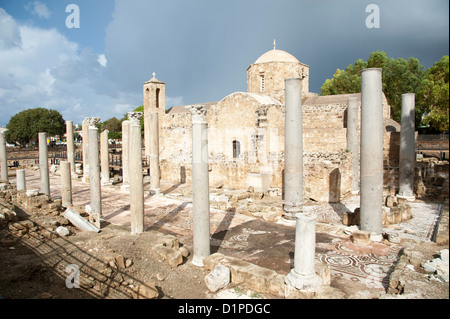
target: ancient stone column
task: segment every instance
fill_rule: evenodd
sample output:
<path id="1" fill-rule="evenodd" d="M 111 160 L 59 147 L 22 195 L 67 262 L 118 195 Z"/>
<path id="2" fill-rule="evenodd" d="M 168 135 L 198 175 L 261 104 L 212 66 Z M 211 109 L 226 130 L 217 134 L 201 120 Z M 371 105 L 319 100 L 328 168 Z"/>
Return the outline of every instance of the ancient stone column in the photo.
<path id="1" fill-rule="evenodd" d="M 130 121 L 126 120 L 122 122 L 122 182 L 121 189 L 128 189 L 129 187 L 129 141 Z"/>
<path id="2" fill-rule="evenodd" d="M 406 94 L 402 94 L 401 124 L 400 143 L 399 166 L 399 188 L 398 197 L 407 199 L 409 201 L 415 201 L 414 188 L 414 171 L 416 157 L 415 150 L 415 93 L 408 93 Z"/>
<path id="3" fill-rule="evenodd" d="M 16 181 L 17 191 L 24 190 L 26 190 L 25 169 L 17 169 L 16 172 Z"/>
<path id="4" fill-rule="evenodd" d="M 65 207 L 69 207 L 72 203 L 72 193 L 71 172 L 71 163 L 68 161 L 61 161 L 60 163 L 61 177 L 61 188 L 62 206 Z"/>
<path id="5" fill-rule="evenodd" d="M 295 240 L 294 263 L 294 267 L 285 278 L 286 285 L 302 290 L 314 290 L 322 284 L 322 280 L 315 272 L 315 240 L 316 234 L 315 229 L 316 217 L 311 215 L 302 213 L 303 214 L 296 214 L 296 229 Z"/>
<path id="6" fill-rule="evenodd" d="M 284 154 L 285 158 L 284 169 L 284 203 L 283 207 L 284 215 L 283 217 L 287 219 L 294 219 L 296 214 L 302 212 L 303 196 L 303 147 L 302 112 L 301 89 L 301 78 L 290 78 L 285 80 L 285 137 Z"/>
<path id="7" fill-rule="evenodd" d="M 89 123 L 91 119 L 90 117 L 87 117 L 83 120 L 82 125 L 82 142 L 83 170 L 83 174 L 82 181 L 84 182 L 88 182 L 89 180 L 89 150 L 88 152 L 89 146 Z"/>
<path id="8" fill-rule="evenodd" d="M 150 116 L 150 191 L 157 194 L 160 192 L 160 178 L 159 155 L 159 122 L 158 113 L 151 113 Z"/>
<path id="9" fill-rule="evenodd" d="M 144 230 L 144 192 L 143 177 L 142 154 L 142 142 L 140 121 L 143 115 L 143 112 L 129 112 L 128 117 L 130 121 L 130 135 L 129 158 L 129 173 L 130 195 L 131 226 L 131 234 L 142 233 Z"/>
<path id="10" fill-rule="evenodd" d="M 40 192 L 49 196 L 50 196 L 49 170 L 48 163 L 48 158 L 47 137 L 47 133 L 45 132 L 38 133 L 39 145 L 39 160 L 40 182 Z"/>
<path id="11" fill-rule="evenodd" d="M 358 98 L 354 97 L 348 98 L 347 119 L 347 148 L 352 154 L 352 194 L 359 194 L 359 141 L 357 128 L 359 119 L 359 103 Z"/>
<path id="12" fill-rule="evenodd" d="M 286 284 L 295 288 L 305 290 L 314 290 L 322 283 L 321 279 L 315 273 L 315 218 L 302 213 L 303 197 L 303 141 L 302 118 L 301 87 L 301 78 L 290 78 L 285 80 L 285 103 L 286 107 L 285 116 L 285 146 L 284 153 L 285 158 L 284 179 L 285 195 L 283 211 L 286 219 L 296 219 L 295 251 L 294 254 L 294 267 L 285 278 Z"/>
<path id="13" fill-rule="evenodd" d="M 67 161 L 70 163 L 71 173 L 74 177 L 78 177 L 78 174 L 76 174 L 75 158 L 74 145 L 74 136 L 73 125 L 73 121 L 66 121 L 67 142 Z"/>
<path id="14" fill-rule="evenodd" d="M 193 258 L 192 263 L 197 266 L 203 266 L 203 259 L 210 255 L 210 211 L 209 200 L 208 145 L 207 132 L 206 111 L 206 107 L 202 105 L 193 105 L 185 107 L 192 113 L 192 183 L 193 205 Z"/>
<path id="15" fill-rule="evenodd" d="M 112 183 L 110 179 L 109 162 L 109 151 L 108 136 L 109 130 L 105 130 L 101 133 L 100 138 L 100 143 L 101 165 L 101 182 L 102 186 L 108 185 L 112 185 Z"/>
<path id="16" fill-rule="evenodd" d="M 369 68 L 361 70 L 361 126 L 360 157 L 360 230 L 371 232 L 371 239 L 375 241 L 381 241 L 382 237 L 382 210 L 383 188 L 383 120 L 382 97 L 382 68 Z"/>
<path id="17" fill-rule="evenodd" d="M 100 228 L 100 221 L 102 216 L 101 195 L 100 169 L 99 160 L 98 130 L 96 126 L 100 118 L 92 118 L 98 120 L 91 120 L 88 131 L 89 131 L 89 156 L 89 174 L 91 207 L 90 220 L 91 223 L 98 228 Z"/>
<path id="18" fill-rule="evenodd" d="M 5 134 L 5 130 L 0 132 L 0 181 L 5 182 L 9 181 L 8 180 L 8 171 L 7 158 L 6 143 Z"/>

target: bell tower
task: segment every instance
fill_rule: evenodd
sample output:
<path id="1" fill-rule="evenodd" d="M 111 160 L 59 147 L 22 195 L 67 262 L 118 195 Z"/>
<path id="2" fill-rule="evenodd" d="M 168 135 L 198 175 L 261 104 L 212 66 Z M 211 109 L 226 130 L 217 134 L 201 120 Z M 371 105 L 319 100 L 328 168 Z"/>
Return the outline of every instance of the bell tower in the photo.
<path id="1" fill-rule="evenodd" d="M 151 124 L 150 115 L 153 113 L 158 113 L 158 118 L 159 126 L 160 128 L 165 112 L 165 83 L 158 80 L 155 76 L 156 75 L 153 71 L 153 77 L 148 81 L 143 84 L 144 114 L 144 131 L 145 153 L 146 156 L 150 156 L 150 150 L 151 132 L 150 128 Z"/>

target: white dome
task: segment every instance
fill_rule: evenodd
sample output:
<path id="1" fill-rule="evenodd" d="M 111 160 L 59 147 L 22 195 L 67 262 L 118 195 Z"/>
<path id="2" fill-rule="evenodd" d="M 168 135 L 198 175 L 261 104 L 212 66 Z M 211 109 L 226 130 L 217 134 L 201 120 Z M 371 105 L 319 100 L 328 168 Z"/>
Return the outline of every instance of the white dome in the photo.
<path id="1" fill-rule="evenodd" d="M 258 58 L 255 62 L 255 64 L 261 63 L 274 62 L 287 62 L 300 63 L 299 60 L 289 53 L 285 51 L 276 49 L 274 49 L 265 53 Z"/>

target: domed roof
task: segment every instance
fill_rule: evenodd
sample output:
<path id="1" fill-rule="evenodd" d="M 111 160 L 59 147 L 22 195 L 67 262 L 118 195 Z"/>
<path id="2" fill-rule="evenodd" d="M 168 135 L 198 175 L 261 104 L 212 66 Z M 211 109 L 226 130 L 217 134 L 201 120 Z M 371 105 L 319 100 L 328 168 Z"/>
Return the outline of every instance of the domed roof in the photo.
<path id="1" fill-rule="evenodd" d="M 261 63 L 272 62 L 289 62 L 300 63 L 299 60 L 289 53 L 285 51 L 276 49 L 274 49 L 265 53 L 258 58 L 255 62 L 255 64 Z"/>

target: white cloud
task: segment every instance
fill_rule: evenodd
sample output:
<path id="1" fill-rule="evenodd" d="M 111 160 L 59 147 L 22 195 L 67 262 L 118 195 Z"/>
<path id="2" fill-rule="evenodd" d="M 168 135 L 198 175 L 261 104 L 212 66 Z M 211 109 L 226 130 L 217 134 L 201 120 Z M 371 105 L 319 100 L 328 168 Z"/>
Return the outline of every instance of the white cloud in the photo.
<path id="1" fill-rule="evenodd" d="M 51 12 L 45 4 L 39 1 L 33 1 L 35 2 L 31 2 L 25 5 L 25 8 L 26 10 L 31 12 L 32 14 L 45 19 L 49 19 L 51 15 Z"/>
<path id="2" fill-rule="evenodd" d="M 9 16 L 3 8 L 0 8 L 0 50 L 8 49 L 19 46 L 21 45 L 21 41 L 19 27 L 18 25 L 11 16 Z"/>
<path id="3" fill-rule="evenodd" d="M 101 54 L 99 55 L 97 60 L 100 65 L 104 67 L 108 66 L 107 65 L 107 60 L 105 55 L 103 54 Z"/>
<path id="4" fill-rule="evenodd" d="M 66 120 L 72 120 L 76 123 L 80 123 L 86 116 L 98 116 L 105 120 L 114 116 L 121 117 L 126 112 L 142 103 L 142 91 L 138 86 L 135 92 L 122 92 L 113 79 L 106 73 L 106 66 L 108 62 L 104 54 L 99 54 L 88 48 L 80 48 L 78 44 L 71 41 L 55 29 L 44 29 L 32 26 L 18 24 L 13 18 L 0 8 L 0 72 L 0 125 L 6 125 L 11 116 L 25 109 L 37 107 L 44 107 L 58 110 Z"/>

